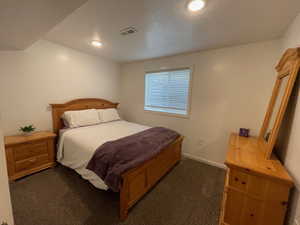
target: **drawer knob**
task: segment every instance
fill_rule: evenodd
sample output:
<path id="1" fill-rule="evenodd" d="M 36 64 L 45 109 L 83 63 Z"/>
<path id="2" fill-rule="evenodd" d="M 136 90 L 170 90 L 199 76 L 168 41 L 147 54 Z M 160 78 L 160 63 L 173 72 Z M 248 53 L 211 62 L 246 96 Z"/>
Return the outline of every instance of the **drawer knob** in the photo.
<path id="1" fill-rule="evenodd" d="M 37 159 L 36 158 L 34 159 L 30 159 L 29 162 L 31 163 L 35 163 Z"/>
<path id="2" fill-rule="evenodd" d="M 247 182 L 242 182 L 243 185 L 247 184 L 245 183 Z"/>
<path id="3" fill-rule="evenodd" d="M 250 214 L 251 217 L 254 217 L 254 214 Z"/>
<path id="4" fill-rule="evenodd" d="M 236 181 L 240 181 L 239 180 L 236 176 L 234 180 Z"/>
<path id="5" fill-rule="evenodd" d="M 284 201 L 282 201 L 281 204 L 283 206 L 287 206 L 288 202 Z"/>

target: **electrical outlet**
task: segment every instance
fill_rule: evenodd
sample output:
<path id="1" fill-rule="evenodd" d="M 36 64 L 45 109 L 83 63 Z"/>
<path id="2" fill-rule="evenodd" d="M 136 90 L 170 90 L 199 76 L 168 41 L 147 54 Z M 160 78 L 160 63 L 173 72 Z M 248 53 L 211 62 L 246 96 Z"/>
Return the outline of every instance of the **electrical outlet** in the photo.
<path id="1" fill-rule="evenodd" d="M 297 219 L 294 220 L 294 225 L 300 225 L 299 220 Z"/>
<path id="2" fill-rule="evenodd" d="M 197 142 L 197 146 L 201 147 L 204 146 L 205 142 L 203 139 L 199 139 Z"/>

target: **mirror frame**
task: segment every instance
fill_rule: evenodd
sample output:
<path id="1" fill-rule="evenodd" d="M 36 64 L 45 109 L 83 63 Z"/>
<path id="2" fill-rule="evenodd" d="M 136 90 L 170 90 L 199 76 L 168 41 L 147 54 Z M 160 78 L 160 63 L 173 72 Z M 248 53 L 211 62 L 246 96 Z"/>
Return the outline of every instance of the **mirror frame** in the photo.
<path id="1" fill-rule="evenodd" d="M 292 49 L 288 49 L 284 54 L 276 68 L 278 74 L 272 94 L 262 126 L 260 132 L 259 136 L 259 140 L 262 145 L 262 148 L 265 153 L 265 158 L 269 160 L 272 156 L 273 149 L 275 145 L 278 136 L 279 130 L 283 120 L 292 91 L 299 71 L 300 65 L 300 48 L 294 48 Z M 289 76 L 287 85 L 286 85 L 282 99 L 276 116 L 275 117 L 275 121 L 270 134 L 268 141 L 265 140 L 265 136 L 271 119 L 274 112 L 274 109 L 278 96 L 282 80 L 285 76 Z"/>

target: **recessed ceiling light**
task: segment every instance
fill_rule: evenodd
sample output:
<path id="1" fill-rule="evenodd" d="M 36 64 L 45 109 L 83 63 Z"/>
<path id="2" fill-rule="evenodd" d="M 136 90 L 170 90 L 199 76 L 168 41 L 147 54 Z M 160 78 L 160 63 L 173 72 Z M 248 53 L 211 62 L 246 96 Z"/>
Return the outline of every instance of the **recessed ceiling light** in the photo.
<path id="1" fill-rule="evenodd" d="M 101 47 L 103 45 L 100 41 L 96 40 L 93 40 L 91 43 L 92 46 L 100 48 L 98 47 Z"/>
<path id="2" fill-rule="evenodd" d="M 188 5 L 188 9 L 193 12 L 199 11 L 202 10 L 205 6 L 205 1 L 203 0 L 193 0 L 189 2 Z"/>

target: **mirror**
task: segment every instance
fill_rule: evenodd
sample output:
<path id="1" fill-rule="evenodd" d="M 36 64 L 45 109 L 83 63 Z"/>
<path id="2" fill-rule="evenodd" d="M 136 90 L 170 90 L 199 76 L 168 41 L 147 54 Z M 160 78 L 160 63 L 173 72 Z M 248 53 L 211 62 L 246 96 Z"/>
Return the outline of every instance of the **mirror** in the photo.
<path id="1" fill-rule="evenodd" d="M 278 136 L 279 129 L 281 125 L 288 103 L 293 87 L 299 71 L 300 65 L 300 48 L 295 48 L 293 49 L 288 49 L 283 56 L 280 61 L 276 68 L 278 73 L 276 81 L 266 114 L 264 120 L 260 133 L 259 138 L 259 143 L 261 143 L 261 147 L 265 154 L 266 159 L 271 159 L 273 149 Z"/>
<path id="2" fill-rule="evenodd" d="M 265 132 L 264 137 L 265 141 L 268 142 L 272 133 L 272 131 L 274 127 L 277 115 L 278 115 L 281 103 L 283 102 L 283 99 L 285 92 L 286 91 L 289 78 L 288 73 L 287 75 L 282 77 L 283 78 L 279 78 L 280 80 L 280 84 L 279 86 L 277 95 L 276 100 L 274 104 L 273 111 L 270 117 L 269 122 L 269 123 Z"/>

